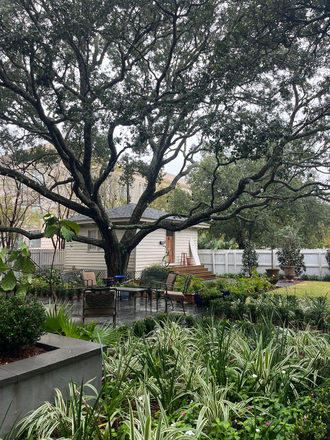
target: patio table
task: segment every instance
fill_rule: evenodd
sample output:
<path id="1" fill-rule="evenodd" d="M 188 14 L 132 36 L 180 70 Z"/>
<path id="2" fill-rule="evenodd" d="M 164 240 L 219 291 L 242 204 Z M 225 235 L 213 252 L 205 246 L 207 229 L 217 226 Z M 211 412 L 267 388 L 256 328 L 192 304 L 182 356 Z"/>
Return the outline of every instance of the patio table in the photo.
<path id="1" fill-rule="evenodd" d="M 134 310 L 136 310 L 136 294 L 138 293 L 142 293 L 147 292 L 149 287 L 128 287 L 122 286 L 118 287 L 114 286 L 112 288 L 114 291 L 115 289 L 117 293 L 124 292 L 128 292 L 132 294 L 134 301 Z M 146 307 L 148 298 L 146 294 Z M 157 302 L 157 308 L 158 306 L 158 300 Z"/>

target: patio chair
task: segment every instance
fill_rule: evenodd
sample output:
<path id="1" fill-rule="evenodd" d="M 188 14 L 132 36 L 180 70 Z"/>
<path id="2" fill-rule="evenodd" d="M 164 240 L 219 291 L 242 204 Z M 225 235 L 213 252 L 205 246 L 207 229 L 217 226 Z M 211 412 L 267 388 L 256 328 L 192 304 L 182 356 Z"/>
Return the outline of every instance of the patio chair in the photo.
<path id="1" fill-rule="evenodd" d="M 180 301 L 182 305 L 183 311 L 185 314 L 184 302 L 187 292 L 192 280 L 193 276 L 192 274 L 188 274 L 186 278 L 182 292 L 179 292 L 166 289 L 164 294 L 165 304 L 165 313 L 167 313 L 167 307 L 168 309 L 167 303 L 170 299 L 172 308 L 173 308 L 173 299 L 177 301 Z"/>
<path id="2" fill-rule="evenodd" d="M 85 317 L 112 316 L 113 318 L 113 322 L 115 325 L 116 317 L 116 291 L 112 290 L 108 287 L 97 287 L 99 286 L 89 289 L 85 289 L 83 297 L 83 324 Z"/>
<path id="3" fill-rule="evenodd" d="M 82 272 L 81 275 L 83 282 L 83 287 L 89 287 L 96 286 L 97 284 L 95 274 L 94 272 Z"/>
<path id="4" fill-rule="evenodd" d="M 170 271 L 166 280 L 167 281 L 155 281 L 156 293 L 156 298 L 157 298 L 161 295 L 159 294 L 164 294 L 166 290 L 171 291 L 173 291 L 175 282 L 177 277 L 180 274 L 177 272 Z"/>

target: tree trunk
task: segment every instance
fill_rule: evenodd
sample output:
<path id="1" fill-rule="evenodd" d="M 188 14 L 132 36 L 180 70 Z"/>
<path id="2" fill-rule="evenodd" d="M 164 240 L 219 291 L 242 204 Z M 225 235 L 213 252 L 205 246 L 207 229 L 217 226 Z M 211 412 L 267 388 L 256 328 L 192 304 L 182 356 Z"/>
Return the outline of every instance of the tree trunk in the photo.
<path id="1" fill-rule="evenodd" d="M 101 235 L 104 240 L 105 244 L 104 251 L 104 256 L 107 269 L 107 276 L 112 277 L 118 275 L 126 275 L 127 271 L 128 263 L 131 251 L 128 251 L 118 239 L 116 233 L 110 229 L 109 229 L 107 224 L 98 224 L 99 230 Z"/>

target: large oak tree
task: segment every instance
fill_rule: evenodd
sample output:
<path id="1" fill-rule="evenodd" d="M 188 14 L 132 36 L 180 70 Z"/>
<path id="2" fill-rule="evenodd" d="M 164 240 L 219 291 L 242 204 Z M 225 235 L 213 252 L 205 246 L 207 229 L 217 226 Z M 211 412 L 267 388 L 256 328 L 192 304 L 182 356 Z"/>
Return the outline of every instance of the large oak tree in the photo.
<path id="1" fill-rule="evenodd" d="M 81 0 L 2 0 L 0 14 L 0 113 L 2 156 L 0 174 L 17 180 L 47 198 L 94 220 L 103 238 L 99 240 L 78 236 L 73 239 L 103 247 L 109 275 L 124 272 L 131 252 L 146 235 L 158 228 L 179 230 L 213 218 L 224 220 L 243 213 L 246 208 L 265 206 L 276 196 L 270 187 L 280 184 L 288 188 L 291 199 L 311 195 L 327 198 L 327 184 L 325 178 L 316 183 L 304 179 L 310 168 L 328 167 L 329 102 L 329 83 L 327 60 L 329 49 L 329 10 L 325 1 L 282 2 L 269 0 L 254 2 L 225 0 Z M 216 159 L 215 172 L 233 162 L 260 160 L 260 168 L 240 179 L 233 190 L 223 198 L 215 198 L 211 185 L 211 197 L 197 205 L 180 224 L 169 221 L 166 215 L 153 224 L 139 225 L 143 212 L 150 203 L 173 190 L 178 179 L 188 174 L 194 164 L 194 155 L 206 148 Z M 100 194 L 109 175 L 114 172 L 121 158 L 128 153 L 147 178 L 147 185 L 127 226 L 114 226 L 105 213 Z M 28 174 L 27 168 L 44 160 L 41 156 L 22 162 L 23 155 L 12 154 L 27 149 L 32 158 L 33 148 L 43 142 L 51 143 L 67 172 L 67 178 L 49 185 Z M 177 158 L 181 151 L 184 156 L 182 168 L 170 185 L 156 189 L 164 166 Z M 68 184 L 73 184 L 74 199 L 68 199 L 57 189 Z M 304 183 L 298 188 L 291 185 L 292 178 L 298 175 Z M 250 197 L 248 204 L 234 203 L 247 193 Z M 122 239 L 117 240 L 116 229 L 126 229 Z M 101 165 L 96 176 L 92 168 L 96 161 Z M 25 230 L 15 230 L 36 239 Z"/>

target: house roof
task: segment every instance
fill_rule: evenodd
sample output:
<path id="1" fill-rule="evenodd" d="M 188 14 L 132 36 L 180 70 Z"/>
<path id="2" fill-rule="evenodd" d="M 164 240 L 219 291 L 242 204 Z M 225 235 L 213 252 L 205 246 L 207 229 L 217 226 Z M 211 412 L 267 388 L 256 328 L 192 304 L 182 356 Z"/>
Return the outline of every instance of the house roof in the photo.
<path id="1" fill-rule="evenodd" d="M 115 208 L 108 209 L 106 212 L 110 219 L 127 219 L 131 217 L 136 204 L 132 203 Z M 156 220 L 167 213 L 163 211 L 158 210 L 151 208 L 146 208 L 142 216 L 143 219 L 147 219 Z M 76 222 L 92 220 L 89 216 L 80 215 L 79 216 L 71 217 L 70 220 Z M 177 217 L 171 216 L 167 220 L 173 220 L 180 221 L 181 219 Z"/>

